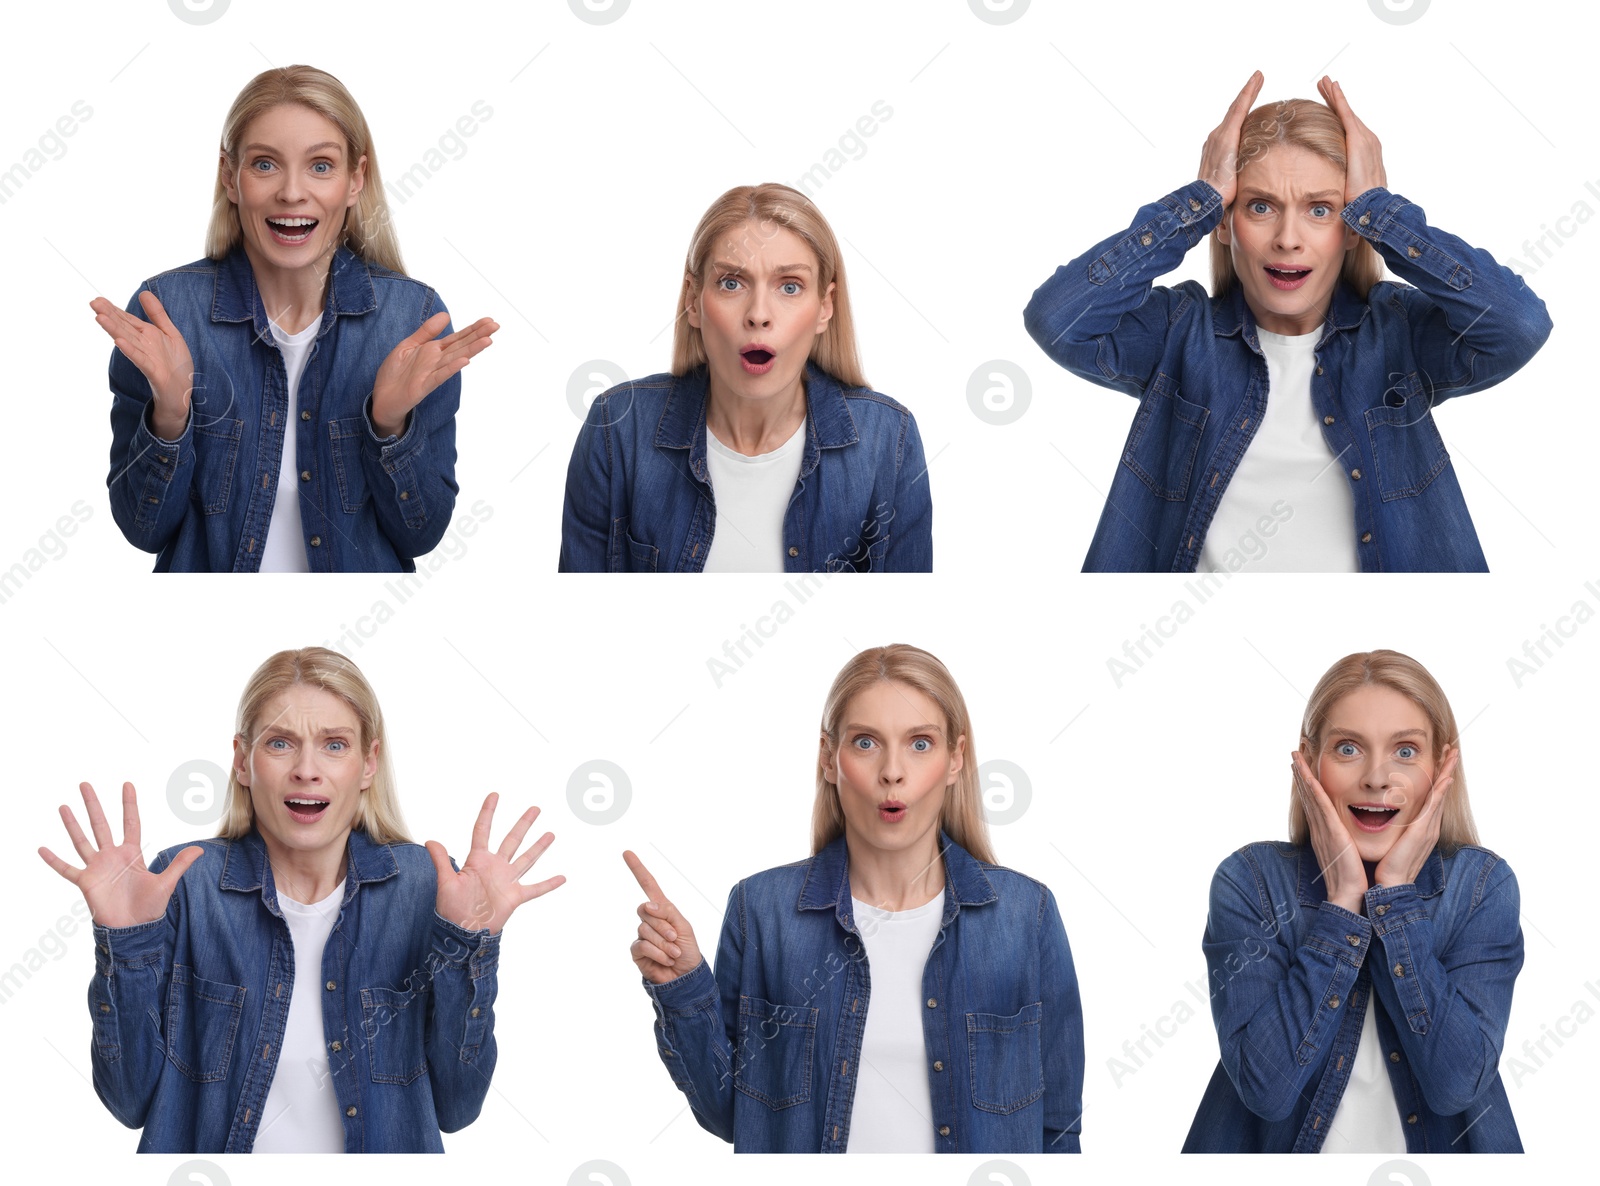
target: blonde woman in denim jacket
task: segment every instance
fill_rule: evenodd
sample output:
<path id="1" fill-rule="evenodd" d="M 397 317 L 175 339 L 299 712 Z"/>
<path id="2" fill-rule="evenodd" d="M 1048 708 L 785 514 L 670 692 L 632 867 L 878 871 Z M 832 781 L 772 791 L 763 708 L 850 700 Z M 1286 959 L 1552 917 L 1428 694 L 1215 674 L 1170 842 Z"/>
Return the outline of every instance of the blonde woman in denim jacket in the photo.
<path id="1" fill-rule="evenodd" d="M 123 786 L 123 840 L 117 843 L 91 786 L 81 785 L 92 841 L 65 805 L 60 813 L 83 868 L 40 848 L 42 859 L 83 893 L 94 920 L 96 970 L 88 992 L 94 1088 L 109 1111 L 127 1127 L 142 1128 L 139 1152 L 439 1152 L 441 1131 L 454 1132 L 477 1118 L 495 1066 L 494 1010 L 501 930 L 516 908 L 565 882 L 560 875 L 529 886 L 520 881 L 554 838 L 548 833 L 518 855 L 538 808 L 518 819 L 497 850 L 488 847 L 497 794 L 483 801 L 465 863 L 458 868 L 437 841 L 410 843 L 400 816 L 383 719 L 374 692 L 355 665 L 337 652 L 315 647 L 274 654 L 255 672 L 241 699 L 221 832 L 217 838 L 165 849 L 144 869 L 135 788 Z"/>
<path id="2" fill-rule="evenodd" d="M 1221 1056 L 1184 1145 L 1184 1152 L 1522 1152 L 1498 1065 L 1523 949 L 1517 880 L 1504 860 L 1479 844 L 1470 811 L 1455 719 L 1442 690 L 1420 662 L 1390 650 L 1346 655 L 1322 677 L 1307 704 L 1300 747 L 1292 754 L 1291 841 L 1252 844 L 1227 857 L 1214 875 L 1203 947 Z"/>
<path id="3" fill-rule="evenodd" d="M 456 333 L 436 291 L 405 275 L 367 122 L 339 80 L 310 66 L 296 65 L 259 74 L 236 98 L 224 126 L 205 258 L 146 280 L 123 311 L 101 296 L 91 302 L 98 323 L 115 342 L 110 369 L 113 438 L 108 485 L 114 519 L 132 545 L 157 554 L 156 571 L 408 571 L 443 538 L 455 506 L 455 423 L 462 367 L 490 344 L 498 325 L 487 317 Z"/>
<path id="4" fill-rule="evenodd" d="M 982 812 L 971 726 L 960 691 L 944 666 L 925 651 L 899 644 L 860 652 L 836 678 L 822 713 L 811 858 L 744 878 L 730 893 L 712 974 L 687 919 L 632 852 L 623 855 L 647 895 L 631 952 L 654 1008 L 657 1051 L 701 1126 L 745 1152 L 1079 1153 L 1084 1051 L 1079 993 L 1067 937 L 1054 897 L 1046 885 L 993 862 Z"/>

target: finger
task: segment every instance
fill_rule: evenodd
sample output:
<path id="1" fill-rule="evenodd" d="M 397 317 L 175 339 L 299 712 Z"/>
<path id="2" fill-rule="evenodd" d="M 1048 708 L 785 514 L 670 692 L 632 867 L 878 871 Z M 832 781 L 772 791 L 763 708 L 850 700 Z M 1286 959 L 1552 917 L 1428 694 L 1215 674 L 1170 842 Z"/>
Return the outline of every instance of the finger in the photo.
<path id="1" fill-rule="evenodd" d="M 538 816 L 540 811 L 536 805 L 526 810 L 515 823 L 497 850 L 497 855 L 509 861 L 513 859 L 531 825 Z"/>
<path id="2" fill-rule="evenodd" d="M 493 338 L 487 333 L 479 335 L 458 341 L 444 339 L 440 344 L 443 348 L 434 368 L 461 358 L 472 358 L 493 343 Z"/>
<path id="3" fill-rule="evenodd" d="M 512 863 L 513 872 L 518 879 L 527 873 L 553 842 L 554 834 L 547 832 L 526 852 L 522 856 Z"/>
<path id="4" fill-rule="evenodd" d="M 625 861 L 634 874 L 637 882 L 653 903 L 665 903 L 665 897 L 655 879 L 633 851 L 625 850 L 623 854 Z"/>
<path id="5" fill-rule="evenodd" d="M 131 845 L 137 849 L 142 849 L 141 840 L 141 827 L 138 812 L 135 788 L 131 782 L 124 782 L 122 790 L 123 822 L 123 835 L 125 844 Z"/>
<path id="6" fill-rule="evenodd" d="M 523 887 L 520 901 L 524 903 L 540 897 L 564 884 L 567 880 L 564 875 L 557 875 L 541 882 Z"/>
<path id="7" fill-rule="evenodd" d="M 670 970 L 674 965 L 674 959 L 659 948 L 642 940 L 635 939 L 629 948 L 634 954 L 636 959 L 641 957 L 659 965 L 664 969 Z"/>
<path id="8" fill-rule="evenodd" d="M 652 904 L 646 903 L 638 907 L 636 912 L 644 923 L 652 926 L 661 932 L 667 939 L 675 941 L 678 936 L 677 930 L 667 919 L 666 915 L 660 911 L 652 912 L 650 908 Z"/>
<path id="9" fill-rule="evenodd" d="M 498 801 L 498 792 L 491 792 L 486 797 L 475 822 L 472 835 L 471 849 L 475 851 L 481 849 L 487 850 L 491 826 L 495 808 Z"/>
<path id="10" fill-rule="evenodd" d="M 100 809 L 100 799 L 94 792 L 94 788 L 86 782 L 77 788 L 83 792 L 83 808 L 89 815 L 89 830 L 94 833 L 95 843 L 102 848 L 116 848 L 117 842 L 111 838 L 111 825 L 106 822 L 106 813 Z"/>
<path id="11" fill-rule="evenodd" d="M 37 851 L 43 860 L 60 875 L 77 886 L 82 871 L 66 862 L 52 852 L 49 848 L 41 846 Z"/>
<path id="12" fill-rule="evenodd" d="M 448 855 L 443 845 L 436 841 L 431 840 L 426 842 L 425 846 L 434 864 L 439 882 L 442 885 L 457 874 L 451 866 Z"/>
<path id="13" fill-rule="evenodd" d="M 88 841 L 70 808 L 62 804 L 58 810 L 77 854 L 87 865 L 96 854 L 96 849 Z"/>
<path id="14" fill-rule="evenodd" d="M 500 326 L 493 319 L 486 317 L 437 341 L 440 346 L 449 349 L 461 344 L 480 338 L 487 337 L 498 330 Z"/>
<path id="15" fill-rule="evenodd" d="M 664 936 L 654 928 L 645 923 L 641 923 L 638 929 L 639 938 L 643 941 L 667 952 L 674 960 L 681 955 L 681 951 Z"/>
<path id="16" fill-rule="evenodd" d="M 160 875 L 160 879 L 169 897 L 175 888 L 178 881 L 191 865 L 204 854 L 204 849 L 196 844 L 187 847 L 177 854 L 166 870 Z"/>
<path id="17" fill-rule="evenodd" d="M 154 293 L 148 290 L 143 290 L 139 295 L 140 303 L 153 324 L 165 332 L 177 334 L 177 330 L 161 303 Z"/>
<path id="18" fill-rule="evenodd" d="M 449 312 L 441 311 L 428 318 L 417 330 L 402 341 L 401 345 L 419 346 L 435 339 L 449 322 Z"/>
<path id="19" fill-rule="evenodd" d="M 1227 123 L 1241 123 L 1249 111 L 1264 81 L 1261 71 L 1257 70 L 1250 77 L 1229 109 Z"/>

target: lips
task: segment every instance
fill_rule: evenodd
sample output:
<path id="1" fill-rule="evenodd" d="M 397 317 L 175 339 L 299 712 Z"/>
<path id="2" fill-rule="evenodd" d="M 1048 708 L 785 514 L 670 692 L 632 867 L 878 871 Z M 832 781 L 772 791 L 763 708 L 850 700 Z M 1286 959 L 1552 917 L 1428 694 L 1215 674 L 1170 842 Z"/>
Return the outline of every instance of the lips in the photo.
<path id="1" fill-rule="evenodd" d="M 1384 831 L 1399 813 L 1399 809 L 1386 806 L 1380 803 L 1350 804 L 1348 810 L 1358 827 L 1364 832 L 1375 833 Z"/>
<path id="2" fill-rule="evenodd" d="M 1313 269 L 1290 265 L 1265 265 L 1264 270 L 1275 287 L 1285 290 L 1290 290 L 1300 287 L 1311 274 Z"/>
<path id="3" fill-rule="evenodd" d="M 287 797 L 284 801 L 286 809 L 292 818 L 301 823 L 312 823 L 318 821 L 330 804 L 330 800 L 319 795 L 300 794 Z"/>
<path id="4" fill-rule="evenodd" d="M 306 242 L 319 224 L 318 220 L 300 216 L 283 216 L 281 217 L 270 217 L 265 220 L 270 232 L 277 241 L 291 245 Z"/>
<path id="5" fill-rule="evenodd" d="M 891 822 L 905 818 L 907 810 L 905 804 L 897 800 L 890 800 L 882 801 L 878 806 L 880 819 Z"/>
<path id="6" fill-rule="evenodd" d="M 765 344 L 758 343 L 749 345 L 741 349 L 740 353 L 742 364 L 747 373 L 755 375 L 763 374 L 770 370 L 775 358 L 775 352 Z"/>

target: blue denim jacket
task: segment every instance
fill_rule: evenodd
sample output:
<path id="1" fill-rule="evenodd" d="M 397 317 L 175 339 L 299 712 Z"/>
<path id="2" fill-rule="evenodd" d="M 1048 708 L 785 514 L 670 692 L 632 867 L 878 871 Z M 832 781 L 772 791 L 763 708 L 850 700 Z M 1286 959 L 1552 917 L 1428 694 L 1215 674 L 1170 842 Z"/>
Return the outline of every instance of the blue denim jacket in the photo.
<path id="1" fill-rule="evenodd" d="M 1498 1068 L 1516 977 L 1523 963 L 1519 890 L 1511 868 L 1493 852 L 1469 845 L 1446 857 L 1435 847 L 1412 884 L 1368 888 L 1363 916 L 1328 903 L 1317 859 L 1309 846 L 1257 842 L 1227 857 L 1215 874 L 1203 946 L 1210 974 L 1210 997 L 1222 1055 L 1187 1136 L 1184 1152 L 1318 1152 L 1351 1074 L 1367 1007 L 1377 1008 L 1376 1022 L 1409 1153 L 1523 1151 Z"/>
<path id="2" fill-rule="evenodd" d="M 1194 571 L 1217 506 L 1266 411 L 1269 372 L 1240 283 L 1216 300 L 1196 281 L 1152 287 L 1222 220 L 1221 195 L 1205 181 L 1196 181 L 1140 209 L 1130 227 L 1093 246 L 1038 287 L 1024 313 L 1025 327 L 1050 357 L 1080 377 L 1141 400 L 1084 566 L 1085 571 Z M 1327 443 L 1353 493 L 1353 530 L 1361 571 L 1485 571 L 1486 562 L 1431 408 L 1438 401 L 1493 386 L 1530 361 L 1552 330 L 1545 306 L 1516 275 L 1486 252 L 1427 224 L 1422 208 L 1378 186 L 1343 207 L 1342 220 L 1372 244 L 1388 268 L 1411 283 L 1378 282 L 1363 302 L 1342 280 L 1337 283 L 1316 351 L 1310 395 Z"/>
<path id="3" fill-rule="evenodd" d="M 157 555 L 155 571 L 258 571 L 286 443 L 295 450 L 305 549 L 311 571 L 415 571 L 414 558 L 436 547 L 449 525 L 458 489 L 455 479 L 455 420 L 461 379 L 454 375 L 414 408 L 401 437 L 379 437 L 370 419 L 370 398 L 378 368 L 393 348 L 444 307 L 432 288 L 338 249 L 332 263 L 325 310 L 297 390 L 298 420 L 287 435 L 287 374 L 242 246 L 220 261 L 204 259 L 145 281 L 140 290 L 154 292 L 189 347 L 195 370 L 189 421 L 179 439 L 168 443 L 152 434 L 148 410 L 153 394 L 145 376 L 115 347 L 110 364 L 112 444 L 108 484 L 113 517 L 131 544 Z M 126 310 L 147 321 L 136 291 Z"/>
<path id="4" fill-rule="evenodd" d="M 261 837 L 254 831 L 242 840 L 197 840 L 206 852 L 181 878 L 163 919 L 127 928 L 95 927 L 96 971 L 87 996 L 93 1024 L 93 1083 L 103 1103 L 123 1125 L 143 1128 L 139 1152 L 247 1152 L 252 1149 L 278 1059 L 294 984 L 295 956 Z M 465 930 L 434 912 L 437 878 L 428 852 L 416 844 L 377 845 L 358 829 L 350 833 L 341 911 L 323 950 L 321 1006 L 331 1077 L 348 1152 L 441 1152 L 440 1130 L 454 1132 L 477 1118 L 497 1059 L 493 1027 L 500 936 Z M 185 845 L 161 851 L 149 868 L 159 873 Z"/>
<path id="5" fill-rule="evenodd" d="M 717 515 L 707 462 L 708 368 L 702 366 L 683 376 L 661 374 L 619 385 L 594 399 L 576 442 L 568 469 L 559 571 L 703 571 Z M 931 502 L 922 445 L 913 414 L 893 399 L 864 388 L 847 388 L 809 361 L 806 368 L 806 443 L 798 481 L 783 522 L 784 572 L 849 571 L 932 571 Z"/>
<path id="6" fill-rule="evenodd" d="M 713 975 L 705 964 L 663 985 L 644 984 L 654 1003 L 658 1052 L 702 1127 L 733 1144 L 737 1152 L 845 1152 L 848 1142 L 856 1075 L 872 988 L 867 956 L 853 917 L 845 838 L 840 837 L 811 858 L 744 878 L 730 893 Z M 923 977 L 923 1015 L 936 1151 L 946 1153 L 1079 1152 L 1084 1047 L 1079 994 L 1067 938 L 1053 895 L 1042 883 L 1006 868 L 977 861 L 940 831 L 946 878 L 945 910 Z"/>

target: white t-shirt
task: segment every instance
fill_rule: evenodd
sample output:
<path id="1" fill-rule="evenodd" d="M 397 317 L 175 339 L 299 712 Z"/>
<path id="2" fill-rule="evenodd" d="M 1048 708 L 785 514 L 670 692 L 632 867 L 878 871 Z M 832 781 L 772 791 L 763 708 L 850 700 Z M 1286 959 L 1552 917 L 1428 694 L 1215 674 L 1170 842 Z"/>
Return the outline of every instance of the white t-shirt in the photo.
<path id="1" fill-rule="evenodd" d="M 274 1074 L 262 1111 L 261 1124 L 253 1146 L 254 1153 L 344 1153 L 345 1142 L 336 1093 L 333 1088 L 322 1017 L 322 959 L 326 941 L 340 914 L 344 889 L 343 880 L 326 898 L 312 904 L 303 904 L 278 893 L 278 903 L 290 933 L 294 954 L 295 973 L 283 1037 Z"/>
<path id="2" fill-rule="evenodd" d="M 774 451 L 749 457 L 730 448 L 707 430 L 709 477 L 717 507 L 712 544 L 703 570 L 707 572 L 783 572 L 784 564 L 783 519 L 798 480 L 807 424 L 804 417 L 792 436 Z"/>
<path id="3" fill-rule="evenodd" d="M 298 419 L 297 388 L 321 320 L 317 318 L 300 332 L 292 335 L 286 333 L 275 323 L 269 322 L 273 335 L 283 355 L 286 371 L 288 403 L 284 431 L 285 435 L 273 508 L 262 553 L 260 572 L 309 572 L 299 502 L 300 481 L 295 446 Z"/>
<path id="4" fill-rule="evenodd" d="M 1322 332 L 1288 336 L 1257 329 L 1258 337 L 1268 365 L 1269 394 L 1265 414 L 1223 494 L 1203 544 L 1197 571 L 1359 572 L 1353 501 L 1344 465 L 1329 448 L 1310 397 L 1315 345 Z"/>
<path id="5" fill-rule="evenodd" d="M 851 1113 L 847 1152 L 934 1153 L 935 1131 L 929 1081 L 930 1070 L 923 1029 L 923 973 L 943 916 L 945 892 L 924 905 L 901 911 L 884 911 L 852 897 L 854 917 L 866 951 L 872 984 Z"/>
<path id="6" fill-rule="evenodd" d="M 1406 1153 L 1407 1147 L 1396 1098 L 1386 1065 L 1375 1020 L 1377 1002 L 1373 998 L 1368 1004 L 1349 1079 L 1320 1150 L 1325 1153 Z"/>

